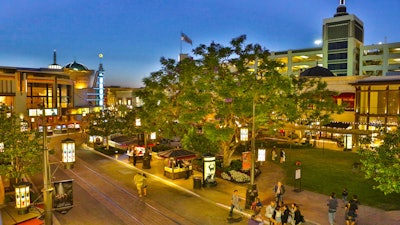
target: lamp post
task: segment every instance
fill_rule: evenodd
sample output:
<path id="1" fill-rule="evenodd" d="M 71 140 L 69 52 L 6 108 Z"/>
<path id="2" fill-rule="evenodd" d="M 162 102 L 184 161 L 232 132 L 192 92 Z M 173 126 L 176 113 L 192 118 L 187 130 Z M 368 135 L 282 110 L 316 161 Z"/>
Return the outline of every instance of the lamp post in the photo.
<path id="1" fill-rule="evenodd" d="M 255 103 L 253 98 L 252 111 L 252 128 L 251 145 L 252 156 L 251 159 L 251 182 L 250 182 L 252 186 L 254 186 L 255 172 L 255 158 L 256 154 L 255 149 Z"/>
<path id="2" fill-rule="evenodd" d="M 45 120 L 46 119 L 45 114 L 44 105 L 43 103 L 42 110 L 42 115 L 43 137 L 43 163 L 44 167 L 43 178 L 44 186 L 42 192 L 43 190 L 44 206 L 44 213 L 45 225 L 52 225 L 52 206 L 53 202 L 52 199 L 52 194 L 53 188 L 51 184 L 50 164 L 49 161 L 49 151 L 47 147 L 47 128 Z"/>
<path id="3" fill-rule="evenodd" d="M 253 99 L 253 115 L 252 128 L 251 147 L 251 161 L 250 180 L 250 184 L 246 192 L 246 201 L 245 208 L 248 209 L 250 208 L 252 203 L 258 195 L 257 187 L 254 181 L 255 175 L 255 117 L 255 104 Z"/>

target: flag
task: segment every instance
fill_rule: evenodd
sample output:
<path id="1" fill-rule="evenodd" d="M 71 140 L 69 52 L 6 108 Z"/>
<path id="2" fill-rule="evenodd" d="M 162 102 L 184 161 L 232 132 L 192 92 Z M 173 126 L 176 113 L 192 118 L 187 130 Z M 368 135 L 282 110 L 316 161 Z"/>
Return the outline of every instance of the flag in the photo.
<path id="1" fill-rule="evenodd" d="M 192 41 L 186 34 L 182 33 L 181 34 L 181 40 L 186 42 L 192 45 Z"/>

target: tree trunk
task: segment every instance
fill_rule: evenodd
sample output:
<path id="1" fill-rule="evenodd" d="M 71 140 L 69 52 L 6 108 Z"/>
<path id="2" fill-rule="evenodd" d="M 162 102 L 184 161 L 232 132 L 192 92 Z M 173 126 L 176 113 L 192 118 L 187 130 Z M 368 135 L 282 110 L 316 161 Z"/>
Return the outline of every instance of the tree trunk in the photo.
<path id="1" fill-rule="evenodd" d="M 223 167 L 229 167 L 231 163 L 232 159 L 232 156 L 235 150 L 236 150 L 236 146 L 232 147 L 231 148 L 230 142 L 223 142 L 221 145 L 221 147 L 223 151 Z"/>
<path id="2" fill-rule="evenodd" d="M 5 191 L 4 184 L 2 178 L 2 176 L 0 176 L 0 208 L 3 204 L 4 206 L 5 200 Z"/>

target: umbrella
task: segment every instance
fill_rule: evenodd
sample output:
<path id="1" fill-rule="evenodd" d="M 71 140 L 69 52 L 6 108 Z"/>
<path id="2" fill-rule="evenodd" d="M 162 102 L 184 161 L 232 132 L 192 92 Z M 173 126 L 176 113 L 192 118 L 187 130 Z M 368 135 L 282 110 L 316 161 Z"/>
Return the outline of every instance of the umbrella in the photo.
<path id="1" fill-rule="evenodd" d="M 160 152 L 158 152 L 158 156 L 165 158 L 186 159 L 196 158 L 196 153 L 191 151 L 179 148 L 180 149 L 175 148 L 177 149 L 172 149 Z"/>

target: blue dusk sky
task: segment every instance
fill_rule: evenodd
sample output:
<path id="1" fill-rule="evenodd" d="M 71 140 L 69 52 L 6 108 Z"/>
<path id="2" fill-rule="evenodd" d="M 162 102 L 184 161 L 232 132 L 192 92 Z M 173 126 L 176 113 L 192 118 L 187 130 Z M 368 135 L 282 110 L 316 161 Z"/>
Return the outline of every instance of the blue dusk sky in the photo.
<path id="1" fill-rule="evenodd" d="M 182 43 L 182 53 L 189 53 L 200 44 L 208 45 L 213 41 L 227 46 L 232 39 L 243 34 L 247 35 L 247 43 L 257 43 L 271 51 L 279 51 L 315 47 L 314 40 L 321 39 L 323 19 L 334 17 L 339 0 L 166 0 L 0 0 L 1 11 L 0 16 L 0 66 L 40 68 L 44 68 L 53 63 L 53 51 L 57 50 L 57 63 L 63 66 L 75 60 L 96 71 L 101 61 L 105 70 L 105 84 L 126 87 L 143 87 L 142 79 L 161 68 L 159 61 L 161 57 L 178 59 Z M 348 14 L 354 14 L 364 22 L 365 36 L 365 45 L 377 44 L 381 42 L 400 42 L 399 15 L 400 0 L 347 0 L 346 5 Z M 193 45 L 180 41 L 180 35 L 182 31 L 193 41 Z M 98 58 L 99 53 L 104 55 L 103 59 Z"/>

